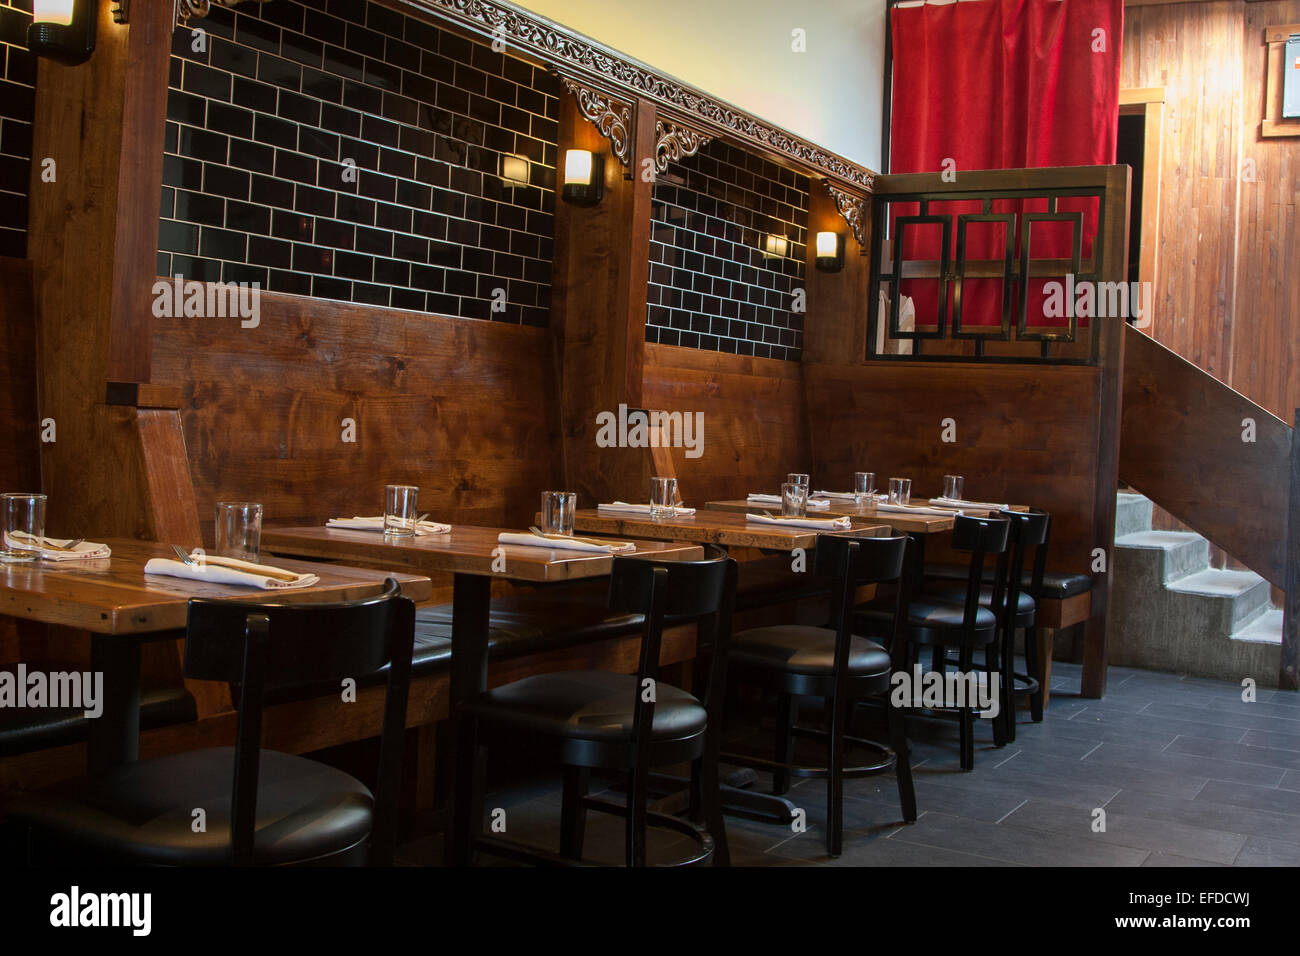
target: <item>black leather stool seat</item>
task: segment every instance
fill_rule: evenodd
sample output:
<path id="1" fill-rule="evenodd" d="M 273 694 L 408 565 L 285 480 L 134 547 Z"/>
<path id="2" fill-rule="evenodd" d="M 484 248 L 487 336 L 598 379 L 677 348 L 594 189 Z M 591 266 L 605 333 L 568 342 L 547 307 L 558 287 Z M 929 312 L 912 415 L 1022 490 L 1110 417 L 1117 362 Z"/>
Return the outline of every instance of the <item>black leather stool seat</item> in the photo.
<path id="1" fill-rule="evenodd" d="M 734 635 L 729 658 L 730 663 L 779 669 L 786 672 L 814 676 L 832 676 L 834 671 L 835 630 L 799 625 L 781 625 L 746 630 Z M 848 674 L 862 676 L 887 672 L 892 664 L 889 653 L 875 641 L 855 636 L 849 645 Z"/>
<path id="2" fill-rule="evenodd" d="M 735 606 L 737 612 L 810 598 L 826 598 L 830 592 L 830 580 L 810 572 L 800 573 L 791 570 L 791 559 L 787 554 L 739 562 Z"/>
<path id="3" fill-rule="evenodd" d="M 924 597 L 960 604 L 966 599 L 966 584 L 962 582 L 935 579 L 923 583 Z M 1036 603 L 1033 597 L 1024 591 L 1020 591 L 1017 596 L 1016 615 L 1032 614 L 1036 609 Z M 993 586 L 989 585 L 981 588 L 980 597 L 981 606 L 990 608 L 993 598 Z"/>
<path id="4" fill-rule="evenodd" d="M 1090 591 L 1092 582 L 1088 575 L 1073 573 L 1062 573 L 1045 571 L 1040 592 L 1032 596 L 1046 600 L 1060 600 Z M 926 578 L 935 578 L 965 581 L 970 569 L 965 567 L 950 565 L 926 566 L 925 573 Z M 1032 588 L 1032 568 L 1022 572 L 1021 587 L 1027 589 Z M 991 568 L 985 571 L 984 580 L 991 582 L 996 569 Z"/>
<path id="5" fill-rule="evenodd" d="M 940 600 L 931 600 L 922 595 L 909 603 L 909 627 L 934 630 L 945 629 L 960 629 L 964 619 L 964 605 Z M 855 633 L 881 633 L 880 629 L 892 627 L 892 610 L 886 610 L 873 606 L 873 601 L 854 608 Z M 997 620 L 988 608 L 981 606 L 976 613 L 976 628 L 989 631 L 990 639 Z"/>
<path id="6" fill-rule="evenodd" d="M 636 676 L 596 671 L 562 671 L 530 676 L 484 693 L 469 705 L 469 710 L 488 721 L 561 737 L 600 741 L 633 741 L 634 710 L 638 692 Z M 676 740 L 702 733 L 706 724 L 706 711 L 696 698 L 682 690 L 662 682 L 656 682 L 656 700 L 651 734 L 653 740 Z"/>
<path id="7" fill-rule="evenodd" d="M 230 816 L 235 748 L 223 746 L 128 763 L 101 774 L 65 781 L 14 802 L 7 810 L 11 818 L 34 826 L 38 843 L 47 837 L 73 850 L 136 865 L 228 865 L 230 848 Z M 316 860 L 352 849 L 362 850 L 372 826 L 373 798 L 370 789 L 347 773 L 298 756 L 263 749 L 260 756 L 255 832 L 254 862 L 262 866 Z M 206 832 L 193 832 L 194 809 L 206 811 Z"/>
<path id="8" fill-rule="evenodd" d="M 0 708 L 0 757 L 82 742 L 88 740 L 91 723 L 82 709 L 66 708 L 6 708 Z M 140 724 L 142 729 L 152 729 L 178 723 L 193 722 L 198 718 L 193 696 L 182 686 L 142 692 Z M 0 670 L 14 671 L 14 666 L 0 666 Z"/>

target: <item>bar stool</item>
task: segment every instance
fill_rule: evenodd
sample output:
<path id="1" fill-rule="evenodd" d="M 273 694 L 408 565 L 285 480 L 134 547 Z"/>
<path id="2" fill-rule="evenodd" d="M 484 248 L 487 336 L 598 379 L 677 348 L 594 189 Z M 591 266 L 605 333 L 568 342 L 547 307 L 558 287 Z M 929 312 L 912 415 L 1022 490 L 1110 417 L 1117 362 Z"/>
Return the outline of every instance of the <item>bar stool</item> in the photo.
<path id="1" fill-rule="evenodd" d="M 847 733 L 848 717 L 856 700 L 888 697 L 892 669 L 910 657 L 904 629 L 909 586 L 904 573 L 909 542 L 906 537 L 874 538 L 819 534 L 815 554 L 815 573 L 832 577 L 830 626 L 824 628 L 800 625 L 780 625 L 740 631 L 733 638 L 731 662 L 734 677 L 778 692 L 778 710 L 774 758 L 770 761 L 748 755 L 723 754 L 725 763 L 773 770 L 775 794 L 787 792 L 790 776 L 827 779 L 827 852 L 834 857 L 842 852 L 843 780 L 884 772 L 896 767 L 904 820 L 914 823 L 917 813 L 903 713 L 885 703 L 891 749 Z M 900 582 L 889 622 L 897 623 L 887 647 L 851 633 L 851 610 L 858 585 Z M 797 727 L 797 697 L 822 697 L 830 723 L 829 732 Z M 794 764 L 794 736 L 824 738 L 827 756 L 825 768 Z M 876 759 L 867 765 L 845 766 L 846 741 L 875 751 Z"/>
<path id="2" fill-rule="evenodd" d="M 906 632 L 911 658 L 899 669 L 908 670 L 917 664 L 920 647 L 932 647 L 933 669 L 941 673 L 946 669 L 948 647 L 958 649 L 957 663 L 962 673 L 973 674 L 973 656 L 976 648 L 985 648 L 986 667 L 996 671 L 999 618 L 980 602 L 985 561 L 990 557 L 997 557 L 991 596 L 993 606 L 1001 606 L 1005 592 L 1008 544 L 1011 522 L 1001 517 L 978 518 L 959 514 L 955 520 L 952 543 L 954 550 L 971 554 L 962 602 L 957 603 L 926 595 L 913 596 L 908 605 Z M 853 610 L 854 632 L 870 636 L 888 635 L 895 629 L 894 616 L 877 602 L 870 602 Z M 945 706 L 939 710 L 956 712 L 960 729 L 960 762 L 962 770 L 970 771 L 974 764 L 973 740 L 975 701 L 948 704 L 945 695 Z M 1000 738 L 1000 730 L 995 727 L 995 741 Z"/>
<path id="3" fill-rule="evenodd" d="M 484 692 L 463 707 L 459 716 L 454 809 L 449 858 L 455 865 L 468 865 L 477 851 L 527 862 L 576 864 L 581 861 L 587 809 L 625 817 L 625 861 L 628 866 L 646 866 L 646 837 L 649 824 L 681 832 L 696 841 L 698 852 L 671 865 L 708 862 L 726 866 L 729 861 L 719 795 L 718 744 L 736 576 L 736 561 L 711 545 L 704 561 L 661 561 L 615 556 L 610 581 L 609 610 L 644 614 L 644 627 L 636 675 L 591 671 L 566 671 L 534 675 Z M 498 836 L 481 834 L 480 749 L 524 738 L 531 753 L 548 756 L 563 767 L 564 781 L 559 855 Z M 703 700 L 656 679 L 665 619 L 698 621 L 697 659 L 707 662 L 709 674 Z M 704 824 L 647 809 L 652 769 L 691 762 L 691 805 Z M 627 804 L 588 796 L 588 777 L 592 769 L 620 772 L 627 778 Z"/>
<path id="4" fill-rule="evenodd" d="M 240 684 L 236 746 L 204 749 L 133 762 L 24 795 L 9 807 L 9 816 L 27 829 L 28 860 L 146 865 L 217 865 L 390 864 L 395 849 L 397 804 L 413 638 L 414 605 L 390 578 L 381 596 L 346 602 L 288 604 L 191 599 L 188 610 L 184 668 L 185 677 Z M 279 684 L 330 684 L 337 689 L 343 679 L 362 679 L 386 670 L 386 694 L 376 792 L 351 775 L 304 757 L 261 749 L 264 693 Z"/>

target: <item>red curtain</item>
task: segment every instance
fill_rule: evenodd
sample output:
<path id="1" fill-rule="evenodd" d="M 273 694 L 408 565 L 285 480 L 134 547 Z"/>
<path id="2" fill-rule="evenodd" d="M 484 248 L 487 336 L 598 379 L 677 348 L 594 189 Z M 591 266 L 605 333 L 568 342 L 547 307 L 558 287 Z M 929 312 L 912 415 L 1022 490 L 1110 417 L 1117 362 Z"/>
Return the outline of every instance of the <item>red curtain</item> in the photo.
<path id="1" fill-rule="evenodd" d="M 892 8 L 891 22 L 894 63 L 889 168 L 894 173 L 948 171 L 959 183 L 962 170 L 1114 164 L 1116 153 L 1123 0 L 964 0 L 960 2 Z M 963 324 L 997 325 L 1000 320 L 992 281 L 968 281 L 963 294 Z M 1034 258 L 1069 256 L 1074 228 L 1067 223 L 1043 223 L 1034 227 L 1031 252 Z M 985 223 L 968 225 L 967 257 L 998 258 L 1005 248 L 1005 226 Z M 933 325 L 938 306 L 936 286 L 918 281 L 899 290 L 916 300 L 918 326 Z M 1082 257 L 1090 256 L 1098 211 L 1096 200 L 1060 201 L 1059 211 L 1082 211 Z M 916 226 L 903 251 L 907 258 L 938 258 L 939 229 Z M 1046 211 L 1046 203 L 995 203 L 994 212 Z M 949 203 L 941 213 L 980 212 L 978 205 Z M 1041 310 L 1030 307 L 1030 324 L 1058 324 L 1050 320 L 1032 320 Z M 956 254 L 956 224 L 954 217 L 949 254 Z M 895 209 L 893 214 L 916 214 L 913 209 Z"/>

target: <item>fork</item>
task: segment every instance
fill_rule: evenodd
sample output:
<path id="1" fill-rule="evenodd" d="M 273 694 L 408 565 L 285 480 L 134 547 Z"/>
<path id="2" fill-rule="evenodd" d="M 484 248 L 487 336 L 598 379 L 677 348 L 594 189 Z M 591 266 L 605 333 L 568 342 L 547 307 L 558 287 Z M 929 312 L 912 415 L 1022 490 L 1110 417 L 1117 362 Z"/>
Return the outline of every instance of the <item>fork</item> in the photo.
<path id="1" fill-rule="evenodd" d="M 188 566 L 197 566 L 198 562 L 194 560 L 192 556 L 186 552 L 179 546 L 173 544 L 171 546 L 181 561 Z"/>
<path id="2" fill-rule="evenodd" d="M 48 537 L 42 541 L 42 549 L 49 550 L 69 552 L 73 551 L 86 540 L 82 538 L 73 540 L 65 545 L 55 545 L 49 542 Z"/>

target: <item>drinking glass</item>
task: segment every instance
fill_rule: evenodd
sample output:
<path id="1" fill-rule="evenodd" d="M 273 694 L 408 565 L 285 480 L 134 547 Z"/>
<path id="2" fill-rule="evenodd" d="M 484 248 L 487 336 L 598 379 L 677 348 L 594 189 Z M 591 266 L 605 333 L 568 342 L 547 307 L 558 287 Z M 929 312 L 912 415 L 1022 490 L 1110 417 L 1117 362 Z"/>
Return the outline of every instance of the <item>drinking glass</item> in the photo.
<path id="1" fill-rule="evenodd" d="M 387 485 L 385 491 L 384 533 L 399 536 L 414 535 L 418 516 L 417 504 L 419 488 L 415 486 L 403 485 Z"/>
<path id="2" fill-rule="evenodd" d="M 573 535 L 576 505 L 576 492 L 544 491 L 541 496 L 542 529 L 545 533 L 569 536 Z"/>
<path id="3" fill-rule="evenodd" d="M 911 488 L 911 480 L 906 478 L 889 478 L 888 499 L 889 504 L 906 506 L 910 504 Z"/>
<path id="4" fill-rule="evenodd" d="M 806 513 L 806 507 L 808 491 L 807 485 L 801 485 L 788 482 L 782 484 L 782 516 L 791 517 L 804 517 Z"/>
<path id="5" fill-rule="evenodd" d="M 864 472 L 856 472 L 854 478 L 854 484 L 855 504 L 859 506 L 874 502 L 874 495 L 876 487 L 876 477 L 874 473 Z"/>
<path id="6" fill-rule="evenodd" d="M 651 484 L 650 510 L 652 518 L 665 518 L 674 516 L 677 502 L 677 479 L 672 477 L 652 477 Z"/>
<path id="7" fill-rule="evenodd" d="M 964 482 L 964 477 L 959 475 L 945 475 L 943 479 L 943 497 L 947 499 L 956 500 L 963 500 Z"/>
<path id="8" fill-rule="evenodd" d="M 810 491 L 810 477 L 808 474 L 794 473 L 787 474 L 787 483 L 801 487 L 807 492 Z"/>
<path id="9" fill-rule="evenodd" d="M 0 541 L 0 562 L 11 563 L 34 561 L 39 555 L 44 539 L 47 496 L 33 493 L 6 493 L 0 496 L 0 532 L 4 533 Z"/>
<path id="10" fill-rule="evenodd" d="M 222 556 L 257 563 L 259 558 L 263 507 L 261 503 L 228 501 L 215 503 L 215 554 Z"/>

